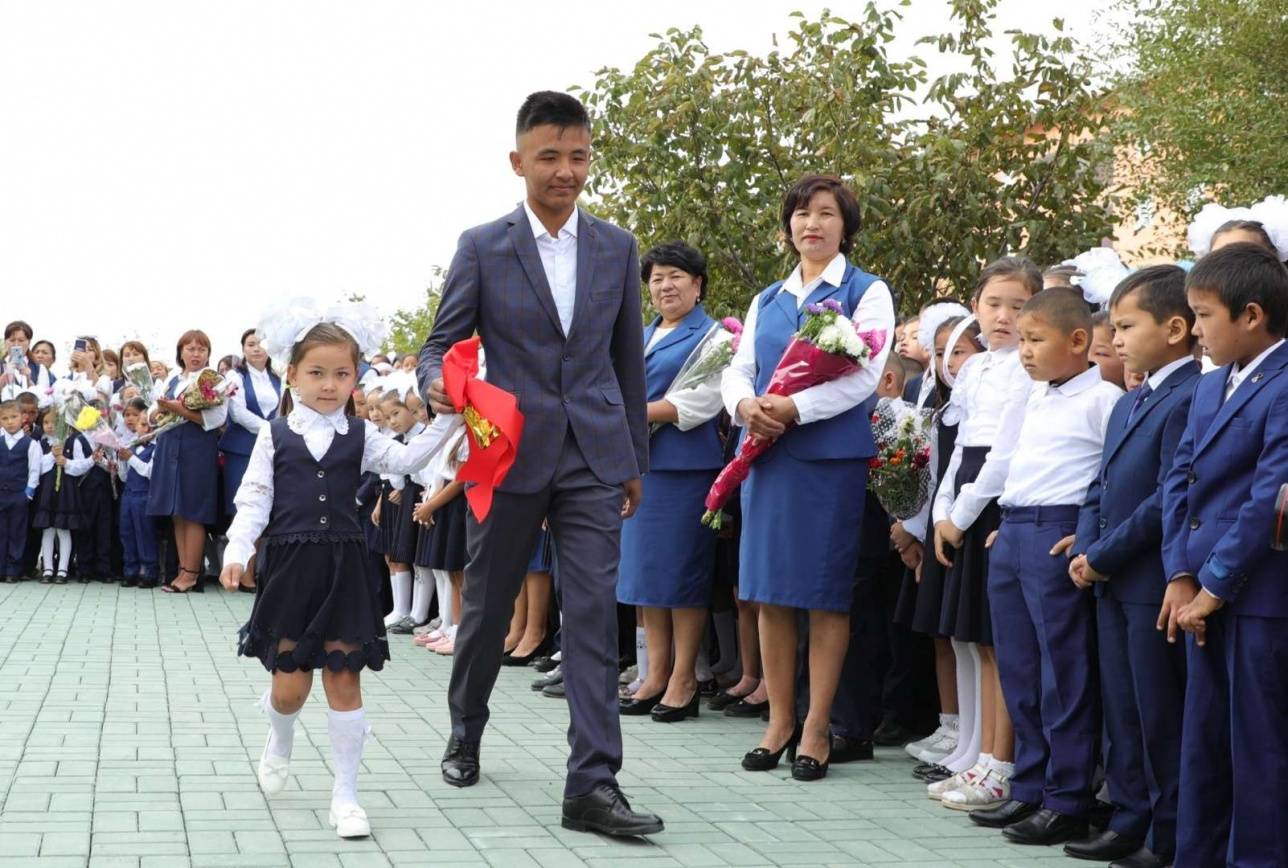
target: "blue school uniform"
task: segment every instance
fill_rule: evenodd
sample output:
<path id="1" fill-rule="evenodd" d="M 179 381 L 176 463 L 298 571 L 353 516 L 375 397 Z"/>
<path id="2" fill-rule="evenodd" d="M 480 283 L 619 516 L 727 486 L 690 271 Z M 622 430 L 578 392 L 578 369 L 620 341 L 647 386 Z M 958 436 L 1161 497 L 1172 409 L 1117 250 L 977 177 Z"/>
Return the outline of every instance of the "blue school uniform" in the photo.
<path id="1" fill-rule="evenodd" d="M 21 572 L 27 541 L 29 510 L 30 448 L 34 442 L 31 437 L 22 433 L 11 448 L 4 439 L 0 434 L 0 577 L 17 577 Z"/>
<path id="2" fill-rule="evenodd" d="M 791 428 L 754 463 L 741 491 L 743 526 L 740 554 L 739 591 L 743 600 L 781 606 L 844 612 L 850 610 L 865 499 L 868 461 L 876 452 L 869 419 L 876 402 L 875 393 L 861 404 L 836 416 Z M 774 283 L 759 295 L 755 329 L 756 393 L 763 395 L 787 346 L 805 320 L 805 310 L 790 293 L 780 292 L 783 282 Z M 881 279 L 847 263 L 839 287 L 823 282 L 806 297 L 806 304 L 816 304 L 830 298 L 840 303 L 846 316 L 852 316 L 866 290 Z"/>
<path id="3" fill-rule="evenodd" d="M 255 441 L 255 434 L 233 420 L 231 416 L 219 442 L 219 448 L 223 456 L 224 511 L 231 516 L 236 512 L 235 497 L 246 471 Z M 249 369 L 243 368 L 239 373 L 241 381 L 241 393 L 245 398 L 247 410 L 268 422 L 277 417 L 278 404 L 262 408 L 253 385 Z M 281 380 L 270 368 L 267 372 L 270 381 L 279 399 L 281 395 Z"/>
<path id="4" fill-rule="evenodd" d="M 199 424 L 187 422 L 159 435 L 156 439 L 156 449 L 153 454 L 153 470 L 149 494 L 148 514 L 155 517 L 175 517 L 212 526 L 218 519 L 218 461 L 219 431 L 207 431 Z M 164 394 L 167 399 L 175 399 L 180 378 L 172 378 Z"/>
<path id="5" fill-rule="evenodd" d="M 105 580 L 112 574 L 111 551 L 113 528 L 113 510 L 115 495 L 111 473 L 96 462 L 84 475 L 73 482 L 79 487 L 81 507 L 81 526 L 75 533 L 74 546 L 78 578 Z M 80 433 L 74 436 L 79 440 L 85 455 L 93 453 L 93 447 Z"/>
<path id="6" fill-rule="evenodd" d="M 1162 537 L 1162 482 L 1171 467 L 1201 370 L 1198 362 L 1189 360 L 1173 370 L 1155 388 L 1139 387 L 1120 399 L 1110 417 L 1101 467 L 1079 516 L 1074 555 L 1085 554 L 1091 567 L 1110 579 L 1095 585 L 1102 702 L 1108 742 L 1105 764 L 1110 797 L 1115 809 L 1109 828 L 1124 836 L 1144 840 L 1151 851 L 1168 863 L 1174 855 L 1185 672 L 1183 644 L 1169 644 L 1155 626 L 1166 585 L 1160 549 Z"/>
<path id="7" fill-rule="evenodd" d="M 120 536 L 124 551 L 124 575 L 128 578 L 141 578 L 147 581 L 155 580 L 159 577 L 156 537 L 154 520 L 147 512 L 150 484 L 150 478 L 139 472 L 131 461 L 128 468 L 120 501 Z M 150 465 L 157 445 L 150 442 L 135 450 L 135 459 L 145 465 Z"/>
<path id="8" fill-rule="evenodd" d="M 1197 385 L 1175 460 L 1163 486 L 1163 566 L 1169 581 L 1183 574 L 1194 575 L 1203 589 L 1224 601 L 1224 606 L 1206 619 L 1206 643 L 1202 648 L 1187 636 L 1187 679 L 1182 742 L 1176 866 L 1245 865 L 1282 865 L 1288 849 L 1288 815 L 1276 789 L 1288 775 L 1288 573 L 1288 553 L 1270 548 L 1277 491 L 1288 478 L 1288 344 L 1280 341 L 1226 398 L 1231 365 L 1203 376 Z"/>
<path id="9" fill-rule="evenodd" d="M 715 558 L 715 535 L 701 524 L 705 498 L 724 461 L 715 417 L 687 432 L 667 423 L 650 436 L 649 471 L 643 477 L 644 496 L 634 518 L 623 523 L 617 600 L 624 604 L 665 608 L 697 608 L 709 605 Z M 645 368 L 647 400 L 661 400 L 691 353 L 715 325 L 699 303 L 671 332 L 645 351 Z M 658 317 L 644 329 L 644 343 L 647 348 L 662 320 Z"/>

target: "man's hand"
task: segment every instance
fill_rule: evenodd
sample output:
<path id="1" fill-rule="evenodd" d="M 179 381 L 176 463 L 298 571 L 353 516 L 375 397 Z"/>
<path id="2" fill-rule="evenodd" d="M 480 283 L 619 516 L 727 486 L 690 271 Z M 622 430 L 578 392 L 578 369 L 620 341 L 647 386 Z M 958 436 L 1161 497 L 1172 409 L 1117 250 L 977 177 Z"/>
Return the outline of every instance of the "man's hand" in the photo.
<path id="1" fill-rule="evenodd" d="M 774 440 L 781 436 L 786 430 L 786 425 L 776 419 L 764 410 L 758 398 L 745 398 L 738 404 L 737 411 L 748 431 L 751 435 L 768 440 Z"/>
<path id="2" fill-rule="evenodd" d="M 785 427 L 798 419 L 798 412 L 794 401 L 790 397 L 771 394 L 766 394 L 757 398 L 760 408 L 769 416 L 780 423 Z"/>
<path id="3" fill-rule="evenodd" d="M 636 478 L 623 484 L 625 497 L 621 512 L 622 519 L 630 519 L 636 512 L 642 499 L 643 493 L 642 479 Z"/>
<path id="4" fill-rule="evenodd" d="M 444 384 L 442 377 L 438 377 L 430 382 L 427 397 L 432 411 L 436 414 L 455 414 L 457 411 L 445 391 Z"/>
<path id="5" fill-rule="evenodd" d="M 935 523 L 934 538 L 935 542 L 934 546 L 936 559 L 945 567 L 951 567 L 952 561 L 948 554 L 948 547 L 955 549 L 961 548 L 965 532 L 958 528 L 949 519 Z"/>
<path id="6" fill-rule="evenodd" d="M 220 576 L 220 584 L 228 591 L 237 591 L 244 573 L 244 567 L 237 564 L 228 564 L 223 567 Z"/>
<path id="7" fill-rule="evenodd" d="M 1177 617 L 1177 622 L 1182 629 L 1195 635 L 1196 644 L 1203 647 L 1206 642 L 1206 618 L 1224 605 L 1224 601 L 1204 589 L 1199 591 L 1190 603 L 1182 608 Z"/>
<path id="8" fill-rule="evenodd" d="M 1167 584 L 1164 597 L 1156 625 L 1157 630 L 1165 632 L 1168 643 L 1175 643 L 1177 638 L 1180 614 L 1194 599 L 1201 588 L 1193 575 L 1182 575 Z"/>

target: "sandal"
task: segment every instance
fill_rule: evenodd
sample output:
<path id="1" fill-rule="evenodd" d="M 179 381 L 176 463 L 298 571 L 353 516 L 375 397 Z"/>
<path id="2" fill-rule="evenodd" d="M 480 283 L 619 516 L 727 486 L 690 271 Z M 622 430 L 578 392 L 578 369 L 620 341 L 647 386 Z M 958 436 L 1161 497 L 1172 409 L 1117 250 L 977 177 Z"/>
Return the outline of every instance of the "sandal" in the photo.
<path id="1" fill-rule="evenodd" d="M 192 592 L 202 593 L 204 589 L 202 588 L 200 575 L 196 572 L 186 568 L 180 567 L 179 570 L 180 574 L 186 573 L 196 578 L 194 584 L 186 588 L 181 589 L 177 587 L 174 582 L 165 583 L 161 587 L 162 592 L 173 594 L 184 594 Z"/>

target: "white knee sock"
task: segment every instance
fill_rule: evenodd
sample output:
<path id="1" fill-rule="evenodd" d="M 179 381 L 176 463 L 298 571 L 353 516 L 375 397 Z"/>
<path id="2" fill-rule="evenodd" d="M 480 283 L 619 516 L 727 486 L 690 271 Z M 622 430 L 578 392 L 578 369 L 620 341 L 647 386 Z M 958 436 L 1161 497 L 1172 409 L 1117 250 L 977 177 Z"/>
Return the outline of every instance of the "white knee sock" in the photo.
<path id="1" fill-rule="evenodd" d="M 429 608 L 435 594 L 434 578 L 430 569 L 426 567 L 414 566 L 414 579 L 410 617 L 418 625 L 426 621 L 428 617 Z"/>
<path id="2" fill-rule="evenodd" d="M 956 674 L 959 708 L 959 733 L 957 750 L 939 763 L 954 772 L 964 771 L 974 766 L 979 757 L 982 732 L 982 714 L 980 682 L 981 668 L 977 644 L 952 641 L 957 663 Z"/>
<path id="3" fill-rule="evenodd" d="M 357 779 L 365 741 L 369 733 L 363 707 L 350 711 L 328 710 L 328 730 L 331 742 L 334 778 L 332 804 L 357 803 Z"/>
<path id="4" fill-rule="evenodd" d="M 71 565 L 72 547 L 72 539 L 70 530 L 64 529 L 56 529 L 57 545 L 57 554 L 55 560 L 55 570 L 67 571 Z"/>
<path id="5" fill-rule="evenodd" d="M 445 630 L 455 623 L 455 614 L 453 608 L 450 576 L 447 571 L 439 570 L 432 570 L 439 602 L 439 610 L 441 621 L 440 630 Z"/>
<path id="6" fill-rule="evenodd" d="M 55 530 L 52 528 L 47 528 L 42 531 L 40 557 L 43 572 L 53 574 L 55 570 L 54 561 L 54 542 Z"/>
<path id="7" fill-rule="evenodd" d="M 644 627 L 637 627 L 635 633 L 635 641 L 638 675 L 641 682 L 647 678 L 648 670 L 648 658 L 646 637 L 646 633 Z"/>
<path id="8" fill-rule="evenodd" d="M 260 706 L 270 721 L 270 738 L 267 750 L 270 755 L 289 759 L 292 753 L 295 722 L 299 715 L 300 711 L 290 714 L 284 714 L 275 709 L 272 703 L 271 688 L 261 697 Z"/>
<path id="9" fill-rule="evenodd" d="M 736 610 L 714 613 L 712 616 L 719 653 L 719 658 L 717 662 L 712 668 L 712 672 L 717 675 L 723 675 L 729 673 L 739 664 L 736 625 Z"/>
<path id="10" fill-rule="evenodd" d="M 408 615 L 410 611 L 410 604 L 412 577 L 410 572 L 400 571 L 391 574 L 390 580 L 393 593 L 393 608 L 386 620 L 387 625 L 395 623 Z"/>

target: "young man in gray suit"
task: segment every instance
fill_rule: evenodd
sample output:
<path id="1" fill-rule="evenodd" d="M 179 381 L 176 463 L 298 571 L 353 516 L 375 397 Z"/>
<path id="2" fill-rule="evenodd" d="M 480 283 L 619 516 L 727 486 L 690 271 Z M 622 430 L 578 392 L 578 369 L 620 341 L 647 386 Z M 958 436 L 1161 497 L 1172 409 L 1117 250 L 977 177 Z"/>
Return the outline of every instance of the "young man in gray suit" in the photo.
<path id="1" fill-rule="evenodd" d="M 468 519 L 468 567 L 448 697 L 453 729 L 441 766 L 446 783 L 468 787 L 479 780 L 479 744 L 489 715 L 488 702 L 501 663 L 504 636 L 542 521 L 547 518 L 559 558 L 564 628 L 562 668 L 570 711 L 570 747 L 562 823 L 565 828 L 625 836 L 656 833 L 664 827 L 658 816 L 633 811 L 615 783 L 623 753 L 617 705 L 616 585 L 622 521 L 634 513 L 642 493 L 641 475 L 647 470 L 648 444 L 637 243 L 632 235 L 576 207 L 587 176 L 591 146 L 590 122 L 583 104 L 565 93 L 541 92 L 530 95 L 518 113 L 513 169 L 526 183 L 526 201 L 507 217 L 464 232 L 451 265 L 435 324 L 421 351 L 418 372 L 422 388 L 435 412 L 453 412 L 441 380 L 442 357 L 453 343 L 479 333 L 487 355 L 487 380 L 517 396 L 526 421 L 516 460 L 483 523 Z"/>

